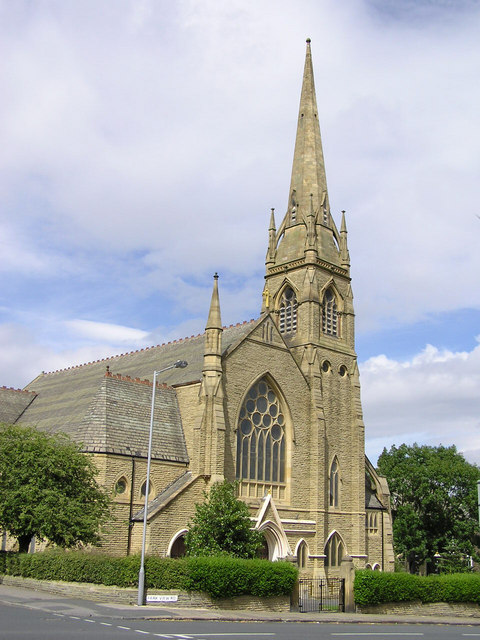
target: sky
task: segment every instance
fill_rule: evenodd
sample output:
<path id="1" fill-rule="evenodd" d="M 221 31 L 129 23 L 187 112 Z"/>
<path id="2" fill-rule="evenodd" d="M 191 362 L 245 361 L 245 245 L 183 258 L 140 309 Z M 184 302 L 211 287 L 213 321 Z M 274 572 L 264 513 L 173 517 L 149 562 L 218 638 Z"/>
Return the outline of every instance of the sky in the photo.
<path id="1" fill-rule="evenodd" d="M 456 445 L 470 462 L 480 463 L 480 37 L 480 0 L 137 0 L 0 0 L 0 385 L 19 389 L 41 373 L 203 332 L 206 321 L 214 272 L 218 272 L 223 324 L 227 325 L 259 317 L 270 209 L 275 206 L 278 225 L 286 210 L 306 42 L 310 38 L 331 208 L 338 226 L 342 209 L 346 210 L 356 316 L 356 345 L 360 367 L 367 453 L 374 462 L 383 448 L 404 443 Z"/>

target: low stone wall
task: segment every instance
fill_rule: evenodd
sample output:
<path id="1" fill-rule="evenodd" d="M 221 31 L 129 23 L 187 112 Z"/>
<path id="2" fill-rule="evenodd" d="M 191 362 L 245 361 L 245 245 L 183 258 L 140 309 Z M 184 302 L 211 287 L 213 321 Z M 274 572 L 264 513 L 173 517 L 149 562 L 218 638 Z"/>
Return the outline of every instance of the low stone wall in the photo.
<path id="1" fill-rule="evenodd" d="M 290 610 L 290 596 L 279 596 L 262 598 L 251 596 L 240 596 L 233 598 L 213 599 L 205 593 L 195 592 L 185 592 L 177 590 L 147 590 L 147 596 L 159 595 L 174 596 L 178 597 L 177 601 L 159 602 L 148 602 L 148 605 L 160 608 L 210 608 L 232 610 L 270 611 L 281 612 Z M 44 581 L 28 578 L 4 575 L 0 577 L 0 582 L 6 585 L 23 587 L 69 597 L 76 597 L 106 603 L 136 605 L 138 596 L 137 588 L 123 588 L 85 583 L 64 582 L 56 581 Z"/>
<path id="2" fill-rule="evenodd" d="M 357 612 L 367 614 L 415 615 L 428 616 L 452 616 L 475 617 L 480 617 L 480 605 L 473 603 L 423 603 L 419 601 L 411 601 L 409 602 L 385 603 L 376 605 L 357 607 Z"/>

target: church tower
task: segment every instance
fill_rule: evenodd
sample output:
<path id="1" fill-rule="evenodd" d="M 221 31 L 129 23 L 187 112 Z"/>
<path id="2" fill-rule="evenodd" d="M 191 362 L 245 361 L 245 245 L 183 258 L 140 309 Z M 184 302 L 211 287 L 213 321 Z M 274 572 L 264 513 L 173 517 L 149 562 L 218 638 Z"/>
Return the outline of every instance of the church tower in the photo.
<path id="1" fill-rule="evenodd" d="M 291 179 L 286 213 L 277 231 L 273 209 L 271 213 L 262 311 L 273 319 L 287 346 L 308 381 L 311 396 L 310 449 L 310 508 L 317 522 L 317 546 L 312 555 L 318 558 L 316 574 L 337 564 L 342 550 L 361 558 L 365 548 L 364 428 L 361 407 L 359 378 L 354 342 L 354 316 L 345 215 L 342 211 L 340 232 L 331 214 L 316 99 L 310 43 L 308 39 Z"/>
<path id="2" fill-rule="evenodd" d="M 267 253 L 263 311 L 274 313 L 279 330 L 300 361 L 306 345 L 316 345 L 325 349 L 342 350 L 354 355 L 354 328 L 353 299 L 350 283 L 350 264 L 344 211 L 340 233 L 335 224 L 330 209 L 314 82 L 310 41 L 308 39 L 291 180 L 287 209 L 280 227 L 276 230 L 273 209 L 271 215 L 269 231 L 269 244 Z"/>

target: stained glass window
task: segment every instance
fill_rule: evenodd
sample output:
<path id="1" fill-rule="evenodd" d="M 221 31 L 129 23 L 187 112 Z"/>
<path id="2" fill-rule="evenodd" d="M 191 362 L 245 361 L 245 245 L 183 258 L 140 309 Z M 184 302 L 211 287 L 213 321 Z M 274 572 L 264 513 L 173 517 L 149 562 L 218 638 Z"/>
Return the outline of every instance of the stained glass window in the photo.
<path id="1" fill-rule="evenodd" d="M 237 478 L 243 481 L 250 481 L 266 486 L 285 482 L 285 417 L 276 394 L 266 380 L 263 378 L 252 386 L 246 396 L 240 411 L 237 433 Z"/>

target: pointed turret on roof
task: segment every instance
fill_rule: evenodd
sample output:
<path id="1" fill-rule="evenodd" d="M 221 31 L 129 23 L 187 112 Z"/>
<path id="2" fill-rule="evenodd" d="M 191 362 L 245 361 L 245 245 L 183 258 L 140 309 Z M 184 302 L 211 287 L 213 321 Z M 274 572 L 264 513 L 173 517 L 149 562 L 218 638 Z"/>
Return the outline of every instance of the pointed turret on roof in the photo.
<path id="1" fill-rule="evenodd" d="M 214 273 L 214 282 L 209 312 L 206 328 L 205 339 L 204 364 L 203 371 L 222 371 L 221 362 L 222 344 L 221 346 L 222 327 L 219 296 L 218 291 L 218 274 Z"/>

